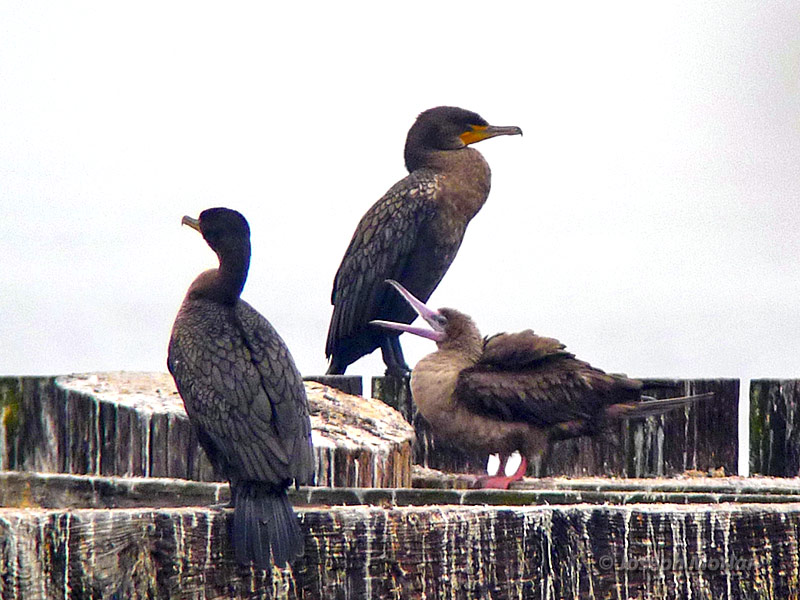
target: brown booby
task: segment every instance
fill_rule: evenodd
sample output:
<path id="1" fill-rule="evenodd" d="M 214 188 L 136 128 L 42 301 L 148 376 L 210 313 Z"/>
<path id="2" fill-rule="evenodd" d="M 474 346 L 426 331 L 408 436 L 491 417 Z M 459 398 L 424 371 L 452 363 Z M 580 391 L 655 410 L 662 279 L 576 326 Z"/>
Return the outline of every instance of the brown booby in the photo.
<path id="1" fill-rule="evenodd" d="M 500 454 L 500 474 L 510 454 L 518 450 L 523 460 L 514 476 L 482 478 L 481 487 L 505 487 L 525 474 L 528 461 L 544 455 L 552 441 L 602 433 L 614 421 L 656 415 L 714 395 L 708 394 L 658 400 L 643 396 L 644 382 L 621 375 L 608 374 L 575 357 L 556 339 L 540 336 L 529 330 L 516 333 L 501 333 L 484 339 L 470 317 L 452 308 L 430 309 L 396 281 L 389 281 L 405 300 L 433 329 L 418 328 L 404 323 L 375 320 L 373 325 L 415 334 L 435 341 L 438 349 L 419 361 L 412 371 L 410 385 L 414 402 L 437 436 L 465 449 Z"/>

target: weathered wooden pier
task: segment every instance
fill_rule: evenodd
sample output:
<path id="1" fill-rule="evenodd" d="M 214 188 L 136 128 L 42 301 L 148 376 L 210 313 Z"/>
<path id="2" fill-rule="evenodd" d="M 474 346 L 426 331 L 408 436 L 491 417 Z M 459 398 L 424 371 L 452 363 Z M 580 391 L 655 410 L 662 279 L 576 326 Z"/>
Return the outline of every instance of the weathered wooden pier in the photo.
<path id="1" fill-rule="evenodd" d="M 215 482 L 168 377 L 161 374 L 115 373 L 53 378 L 0 378 L 0 600 L 39 598 L 559 598 L 792 598 L 800 595 L 800 480 L 792 479 L 798 471 L 793 414 L 795 382 L 764 381 L 751 384 L 751 470 L 773 477 L 737 477 L 738 380 L 663 380 L 665 396 L 715 391 L 714 400 L 642 422 L 623 424 L 612 439 L 561 443 L 549 465 L 535 465 L 542 477 L 526 479 L 510 491 L 469 489 L 473 474 L 483 469 L 486 456 L 466 456 L 434 439 L 410 401 L 405 382 L 385 379 L 373 381 L 373 390 L 389 404 L 345 394 L 328 385 L 306 382 L 312 407 L 318 485 L 291 492 L 306 536 L 306 554 L 290 568 L 258 571 L 234 564 L 227 536 L 227 484 Z M 361 391 L 359 379 L 318 380 L 353 392 Z"/>

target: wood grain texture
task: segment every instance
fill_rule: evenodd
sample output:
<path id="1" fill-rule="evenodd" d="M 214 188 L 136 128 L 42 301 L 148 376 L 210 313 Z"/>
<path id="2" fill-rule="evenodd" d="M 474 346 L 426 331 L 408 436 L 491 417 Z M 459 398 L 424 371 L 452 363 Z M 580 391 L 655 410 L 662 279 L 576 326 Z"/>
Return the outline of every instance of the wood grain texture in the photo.
<path id="1" fill-rule="evenodd" d="M 715 506 L 639 505 L 624 506 L 446 507 L 383 508 L 362 506 L 299 510 L 305 539 L 305 555 L 289 570 L 256 571 L 234 564 L 228 540 L 226 511 L 193 508 L 89 510 L 0 509 L 0 600 L 39 598 L 194 598 L 365 599 L 380 598 L 475 599 L 538 598 L 587 599 L 718 599 L 793 598 L 800 576 L 796 559 L 800 504 L 781 506 L 753 504 Z"/>
<path id="2" fill-rule="evenodd" d="M 7 416 L 0 423 L 0 469 L 57 473 L 179 478 L 213 482 L 216 477 L 196 438 L 170 377 L 164 373 L 127 373 L 115 372 L 53 378 L 0 378 L 1 407 Z M 383 403 L 346 394 L 314 382 L 305 382 L 311 414 L 317 484 L 325 486 L 387 487 L 410 486 L 413 431 L 401 416 Z"/>
<path id="3" fill-rule="evenodd" d="M 750 382 L 750 473 L 780 477 L 797 477 L 800 473 L 800 414 L 798 414 L 798 401 L 800 401 L 800 380 L 761 379 Z"/>

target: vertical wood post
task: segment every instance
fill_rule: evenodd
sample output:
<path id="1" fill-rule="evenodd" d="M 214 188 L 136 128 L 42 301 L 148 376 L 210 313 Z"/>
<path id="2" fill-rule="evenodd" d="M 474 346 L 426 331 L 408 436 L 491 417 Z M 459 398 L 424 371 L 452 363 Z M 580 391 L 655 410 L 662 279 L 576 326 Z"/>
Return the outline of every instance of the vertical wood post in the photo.
<path id="1" fill-rule="evenodd" d="M 320 383 L 339 390 L 345 393 L 362 397 L 363 393 L 362 377 L 357 375 L 318 375 L 316 376 L 307 376 L 303 377 L 303 381 L 311 381 Z"/>
<path id="2" fill-rule="evenodd" d="M 755 474 L 780 477 L 797 477 L 800 473 L 800 415 L 797 410 L 800 399 L 800 380 L 759 379 L 750 381 L 750 473 Z"/>

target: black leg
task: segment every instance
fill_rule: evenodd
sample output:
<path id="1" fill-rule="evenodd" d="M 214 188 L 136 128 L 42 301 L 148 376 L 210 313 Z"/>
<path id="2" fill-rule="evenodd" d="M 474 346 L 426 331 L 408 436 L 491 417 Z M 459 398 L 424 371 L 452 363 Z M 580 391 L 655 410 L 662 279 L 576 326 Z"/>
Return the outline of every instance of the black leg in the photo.
<path id="1" fill-rule="evenodd" d="M 405 362 L 399 340 L 399 336 L 392 335 L 383 337 L 381 344 L 381 350 L 384 362 L 387 368 L 387 374 L 402 378 L 406 376 L 411 371 Z"/>
<path id="2" fill-rule="evenodd" d="M 347 365 L 340 364 L 341 361 L 335 355 L 331 357 L 331 361 L 328 369 L 326 373 L 328 375 L 341 375 L 345 372 Z"/>
<path id="3" fill-rule="evenodd" d="M 393 351 L 394 359 L 395 364 L 406 374 L 411 371 L 410 369 L 405 361 L 401 345 L 399 341 L 399 336 L 394 336 L 390 339 L 390 343 Z"/>

